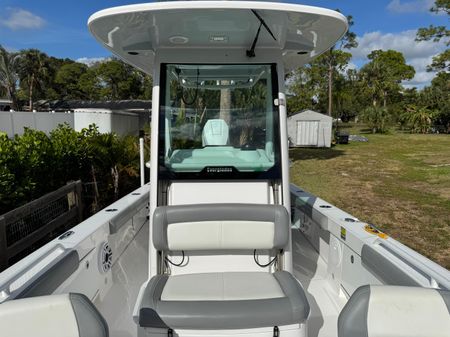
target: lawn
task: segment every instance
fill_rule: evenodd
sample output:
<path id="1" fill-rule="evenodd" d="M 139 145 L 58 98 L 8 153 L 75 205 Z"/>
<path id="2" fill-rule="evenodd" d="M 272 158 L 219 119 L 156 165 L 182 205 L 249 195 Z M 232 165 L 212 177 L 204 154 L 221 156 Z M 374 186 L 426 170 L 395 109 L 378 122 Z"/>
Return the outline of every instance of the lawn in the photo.
<path id="1" fill-rule="evenodd" d="M 364 135 L 370 140 L 366 143 L 360 142 L 351 142 L 347 145 L 338 145 L 328 149 L 297 148 L 290 150 L 290 156 L 293 162 L 291 169 L 291 181 L 295 184 L 333 204 L 364 221 L 375 225 L 394 238 L 425 255 L 450 270 L 450 135 L 430 135 L 399 133 L 383 135 L 372 135 L 357 127 L 348 130 L 353 134 Z"/>

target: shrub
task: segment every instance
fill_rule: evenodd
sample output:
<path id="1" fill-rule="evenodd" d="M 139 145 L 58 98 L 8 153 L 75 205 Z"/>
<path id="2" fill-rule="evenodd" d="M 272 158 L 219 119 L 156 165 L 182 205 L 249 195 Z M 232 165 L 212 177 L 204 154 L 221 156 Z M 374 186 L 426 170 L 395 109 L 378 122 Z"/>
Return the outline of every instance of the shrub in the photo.
<path id="1" fill-rule="evenodd" d="M 386 133 L 388 130 L 388 126 L 391 121 L 391 116 L 389 112 L 386 108 L 380 107 L 369 107 L 364 110 L 361 117 L 362 117 L 363 121 L 367 123 L 370 128 L 371 128 L 373 133 Z"/>
<path id="2" fill-rule="evenodd" d="M 63 186 L 69 181 L 80 180 L 85 184 L 85 199 L 86 209 L 90 209 L 95 212 L 137 187 L 139 182 L 138 176 L 139 154 L 136 137 L 121 137 L 115 134 L 100 134 L 94 124 L 78 133 L 66 124 L 61 125 L 47 136 L 44 132 L 30 129 L 26 129 L 23 135 L 10 139 L 4 134 L 0 134 L 0 214 L 4 213 Z"/>

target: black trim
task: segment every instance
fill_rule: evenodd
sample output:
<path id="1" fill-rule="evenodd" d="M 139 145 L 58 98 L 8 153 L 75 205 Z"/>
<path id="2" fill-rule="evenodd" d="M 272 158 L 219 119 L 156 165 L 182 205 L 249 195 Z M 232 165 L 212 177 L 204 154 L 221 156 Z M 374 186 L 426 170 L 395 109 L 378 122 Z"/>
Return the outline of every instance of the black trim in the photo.
<path id="1" fill-rule="evenodd" d="M 165 142 L 164 132 L 165 122 L 165 107 L 160 103 L 165 102 L 166 88 L 166 69 L 167 65 L 243 65 L 270 65 L 271 69 L 272 91 L 272 95 L 273 99 L 278 98 L 279 86 L 278 88 L 277 65 L 274 63 L 260 63 L 226 64 L 219 63 L 215 64 L 177 63 L 161 63 L 160 80 L 159 114 L 158 129 L 158 180 L 253 180 L 274 180 L 282 178 L 281 162 L 280 131 L 280 114 L 278 106 L 273 104 L 273 135 L 275 159 L 274 166 L 266 171 L 260 172 L 241 172 L 233 167 L 227 172 L 217 173 L 211 174 L 206 167 L 200 172 L 173 172 L 164 165 L 164 150 L 163 145 Z"/>
<path id="2" fill-rule="evenodd" d="M 164 322 L 156 311 L 152 308 L 141 308 L 139 312 L 139 324 L 141 327 L 162 328 L 166 329 L 170 327 Z"/>

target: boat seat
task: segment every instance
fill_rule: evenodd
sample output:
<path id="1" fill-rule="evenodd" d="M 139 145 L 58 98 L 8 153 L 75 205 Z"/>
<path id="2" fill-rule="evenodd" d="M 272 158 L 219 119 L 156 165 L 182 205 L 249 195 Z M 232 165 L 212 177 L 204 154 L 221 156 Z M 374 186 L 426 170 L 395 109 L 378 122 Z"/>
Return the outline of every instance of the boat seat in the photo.
<path id="1" fill-rule="evenodd" d="M 220 119 L 209 119 L 206 123 L 203 129 L 202 134 L 202 146 L 223 146 L 227 145 L 229 136 L 229 128 L 227 124 L 224 120 Z"/>
<path id="2" fill-rule="evenodd" d="M 140 311 L 139 320 L 139 326 L 157 328 L 207 329 L 243 329 L 304 323 L 309 315 L 309 305 L 302 287 L 290 273 L 284 271 L 280 271 L 272 274 L 263 272 L 236 272 L 180 275 L 175 276 L 159 275 L 152 278 L 147 286 Z"/>
<path id="3" fill-rule="evenodd" d="M 288 271 L 277 271 L 273 273 L 266 272 L 231 272 L 184 274 L 180 275 L 156 275 L 149 282 L 144 292 L 139 313 L 139 323 L 141 327 L 203 330 L 216 329 L 244 329 L 304 323 L 308 317 L 310 309 L 304 290 L 300 284 Z M 166 206 L 156 208 L 153 219 L 153 243 L 156 249 L 163 251 L 234 250 L 255 249 L 280 250 L 286 248 L 288 241 L 289 217 L 285 207 L 273 205 L 217 204 L 200 205 Z"/>
<path id="4" fill-rule="evenodd" d="M 62 337 L 108 337 L 109 335 L 107 323 L 92 303 L 86 296 L 81 294 L 72 293 L 70 294 L 54 295 L 33 297 L 8 301 L 0 304 L 0 336 L 11 337 Z"/>
<path id="5" fill-rule="evenodd" d="M 450 330 L 450 291 L 416 287 L 396 286 L 379 286 L 368 285 L 358 288 L 352 295 L 340 314 L 338 320 L 338 337 L 442 337 L 448 337 Z"/>

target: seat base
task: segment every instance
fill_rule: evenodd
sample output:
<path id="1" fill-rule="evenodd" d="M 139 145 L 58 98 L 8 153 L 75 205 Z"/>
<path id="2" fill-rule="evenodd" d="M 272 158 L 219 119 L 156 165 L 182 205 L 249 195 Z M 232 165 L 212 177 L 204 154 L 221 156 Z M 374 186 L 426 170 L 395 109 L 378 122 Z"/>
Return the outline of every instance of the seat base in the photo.
<path id="1" fill-rule="evenodd" d="M 244 277 L 243 288 L 239 289 L 237 284 L 218 286 L 219 282 L 202 296 L 202 282 L 195 284 L 191 281 L 201 279 L 201 274 L 180 275 L 176 276 L 158 275 L 150 280 L 145 290 L 139 313 L 139 323 L 140 327 L 204 330 L 248 329 L 305 323 L 308 316 L 310 309 L 303 289 L 297 280 L 288 272 L 282 271 L 271 274 L 265 273 L 243 273 L 243 275 L 235 275 L 241 273 L 224 273 L 216 279 L 221 280 L 236 280 Z M 255 285 L 255 290 L 249 291 L 247 287 L 251 284 Z M 268 286 L 266 292 L 260 285 Z M 186 291 L 182 292 L 184 283 Z M 211 291 L 215 288 L 217 292 Z"/>
<path id="2" fill-rule="evenodd" d="M 173 336 L 180 337 L 273 337 L 274 333 L 273 327 L 266 327 L 264 328 L 245 329 L 233 330 L 230 329 L 226 330 L 197 330 L 177 329 L 173 330 Z M 305 323 L 301 324 L 298 324 L 282 326 L 278 326 L 280 336 L 285 337 L 307 337 L 307 327 Z M 140 327 L 138 329 L 138 336 L 153 337 L 167 337 L 168 333 L 167 329 L 146 328 Z"/>

